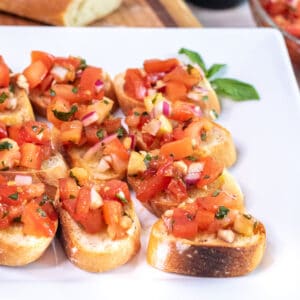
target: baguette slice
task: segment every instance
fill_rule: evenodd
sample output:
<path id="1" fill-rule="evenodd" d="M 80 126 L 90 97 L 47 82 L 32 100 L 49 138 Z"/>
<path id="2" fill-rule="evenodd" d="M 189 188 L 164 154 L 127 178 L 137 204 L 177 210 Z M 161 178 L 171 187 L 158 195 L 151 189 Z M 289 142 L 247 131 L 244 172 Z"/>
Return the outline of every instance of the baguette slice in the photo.
<path id="1" fill-rule="evenodd" d="M 29 97 L 35 112 L 39 115 L 46 118 L 47 114 L 47 108 L 50 104 L 51 102 L 51 98 L 46 95 L 41 94 L 40 90 L 35 89 L 31 91 L 30 90 Z M 104 72 L 103 73 L 104 86 L 105 92 L 105 96 L 109 98 L 114 101 L 113 111 L 114 110 L 116 110 L 118 105 L 117 104 L 116 97 L 112 81 L 108 73 Z"/>
<path id="2" fill-rule="evenodd" d="M 44 23 L 63 26 L 82 26 L 90 23 L 108 14 L 119 7 L 121 3 L 121 0 L 103 0 L 99 1 L 95 0 L 88 0 L 84 1 L 78 0 L 54 0 L 50 1 L 40 0 L 29 0 L 25 1 L 21 0 L 16 0 L 12 1 L 8 0 L 2 0 L 0 3 L 0 9 L 7 12 L 20 16 L 40 21 Z"/>
<path id="3" fill-rule="evenodd" d="M 74 221 L 66 210 L 60 207 L 58 210 L 59 214 L 61 229 L 61 238 L 66 254 L 71 262 L 80 268 L 89 272 L 102 272 L 114 269 L 126 263 L 137 253 L 140 248 L 140 223 L 133 209 L 126 211 L 133 221 L 132 226 L 127 231 L 128 235 L 124 238 L 117 240 L 112 240 L 106 232 L 94 234 L 90 234 L 86 232 Z"/>
<path id="4" fill-rule="evenodd" d="M 124 89 L 125 79 L 125 73 L 119 73 L 115 78 L 113 83 L 118 101 L 121 108 L 125 115 L 128 115 L 131 110 L 138 107 L 144 108 L 144 102 L 135 99 L 127 95 Z M 220 113 L 221 109 L 219 101 L 217 96 L 215 92 L 206 78 L 203 78 L 202 85 L 207 91 L 207 95 L 208 99 L 205 101 L 201 101 L 198 103 L 204 115 L 208 118 L 214 120 Z M 195 102 L 191 102 L 195 104 Z"/>
<path id="5" fill-rule="evenodd" d="M 16 223 L 5 229 L 0 229 L 0 265 L 11 266 L 23 266 L 35 261 L 41 257 L 48 247 L 53 239 L 52 237 L 39 237 L 27 235 L 24 234 L 22 224 L 18 224 Z M 14 179 L 16 174 L 27 175 L 33 176 L 33 182 L 39 182 L 39 177 L 35 174 L 30 172 L 26 172 L 22 173 L 18 172 L 17 173 L 8 171 L 10 172 L 0 172 L 2 176 L 3 176 L 10 180 Z M 56 188 L 50 186 L 46 186 L 46 192 L 50 197 L 54 199 L 56 192 Z M 58 225 L 58 221 L 56 221 L 55 228 L 57 229 Z"/>
<path id="6" fill-rule="evenodd" d="M 35 120 L 35 119 L 32 107 L 26 92 L 25 90 L 17 87 L 15 87 L 15 96 L 17 99 L 17 104 L 16 108 L 12 111 L 8 110 L 0 113 L 0 122 L 2 122 L 8 126 L 16 125 L 21 124 L 28 121 Z"/>
<path id="7" fill-rule="evenodd" d="M 244 275 L 254 270 L 259 264 L 262 259 L 264 253 L 266 242 L 266 238 L 265 229 L 262 223 L 258 223 L 256 233 L 251 237 L 237 234 L 233 243 L 228 243 L 208 234 L 200 234 L 193 240 L 177 238 L 167 232 L 166 227 L 161 219 L 153 225 L 150 236 L 147 252 L 147 262 L 154 267 L 163 271 L 187 275 L 209 277 L 231 277 Z"/>
<path id="8" fill-rule="evenodd" d="M 190 198 L 204 197 L 210 195 L 215 191 L 219 189 L 225 191 L 234 197 L 236 201 L 238 206 L 242 209 L 243 207 L 244 197 L 239 186 L 233 176 L 226 170 L 224 170 L 222 175 L 212 183 L 205 188 L 200 189 L 194 188 L 188 191 Z M 166 211 L 173 208 L 177 207 L 180 203 L 176 203 L 169 195 L 165 193 L 161 193 L 152 199 L 148 202 L 141 202 L 150 212 L 159 217 Z M 139 184 L 139 178 L 127 176 L 129 177 L 127 179 L 130 185 L 135 186 Z"/>

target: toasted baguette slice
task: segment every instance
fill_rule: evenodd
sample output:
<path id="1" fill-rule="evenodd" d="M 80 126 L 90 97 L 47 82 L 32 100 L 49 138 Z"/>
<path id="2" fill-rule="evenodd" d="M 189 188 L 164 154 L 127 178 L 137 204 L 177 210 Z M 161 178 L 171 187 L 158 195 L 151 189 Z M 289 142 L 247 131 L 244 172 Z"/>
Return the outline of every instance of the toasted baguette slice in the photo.
<path id="1" fill-rule="evenodd" d="M 92 234 L 86 232 L 74 221 L 66 210 L 62 208 L 59 208 L 59 213 L 61 228 L 61 238 L 66 254 L 72 263 L 73 263 L 80 268 L 89 272 L 102 272 L 111 270 L 126 263 L 137 253 L 140 248 L 140 223 L 133 209 L 130 209 L 127 213 L 133 221 L 132 226 L 127 231 L 127 236 L 121 239 L 113 240 L 108 236 L 107 232 Z"/>
<path id="2" fill-rule="evenodd" d="M 138 107 L 144 108 L 144 102 L 135 99 L 127 95 L 124 89 L 125 79 L 125 73 L 119 73 L 115 78 L 113 83 L 118 101 L 121 108 L 125 115 L 128 115 L 131 110 Z M 202 83 L 203 88 L 207 89 L 207 95 L 208 99 L 205 101 L 200 101 L 196 103 L 191 101 L 191 102 L 199 105 L 204 115 L 210 119 L 214 120 L 220 113 L 221 109 L 219 101 L 217 96 L 207 79 L 203 78 Z"/>
<path id="3" fill-rule="evenodd" d="M 122 0 L 103 0 L 99 1 L 95 0 L 88 0 L 84 1 L 78 0 L 54 0 L 50 1 L 40 0 L 28 0 L 24 2 L 23 0 L 16 0 L 12 1 L 8 0 L 2 0 L 0 3 L 0 9 L 4 11 L 24 17 L 36 20 L 44 23 L 63 26 L 82 26 L 90 23 L 108 14 L 120 6 Z"/>
<path id="4" fill-rule="evenodd" d="M 35 119 L 32 107 L 26 92 L 25 90 L 17 87 L 15 87 L 15 96 L 17 100 L 17 105 L 15 109 L 11 111 L 10 110 L 6 111 L 0 113 L 0 122 L 2 122 L 8 126 L 22 124 L 28 121 L 35 120 Z"/>
<path id="5" fill-rule="evenodd" d="M 38 90 L 34 90 L 30 91 L 29 96 L 31 102 L 35 113 L 41 116 L 46 118 L 47 114 L 47 108 L 50 104 L 51 102 L 51 98 L 46 95 L 40 94 L 42 93 Z M 103 73 L 104 84 L 105 92 L 105 96 L 109 98 L 114 101 L 113 111 L 117 109 L 118 105 L 112 81 L 108 73 L 104 72 Z"/>
<path id="6" fill-rule="evenodd" d="M 52 238 L 48 237 L 39 237 L 24 235 L 22 225 L 14 224 L 8 228 L 0 230 L 0 265 L 11 266 L 21 266 L 26 265 L 39 259 L 48 247 L 52 240 Z"/>
<path id="7" fill-rule="evenodd" d="M 225 191 L 234 197 L 238 206 L 242 209 L 243 205 L 244 197 L 239 186 L 233 176 L 226 170 L 224 170 L 222 175 L 216 180 L 205 188 L 200 189 L 194 188 L 188 190 L 189 197 L 194 199 L 198 197 L 204 197 L 210 195 L 215 191 L 219 189 Z M 163 192 L 147 202 L 141 202 L 150 212 L 159 217 L 166 211 L 173 208 L 177 207 L 180 203 L 175 202 L 168 194 Z M 137 178 L 128 176 L 127 179 L 130 185 L 135 186 L 139 184 Z"/>
<path id="8" fill-rule="evenodd" d="M 258 266 L 262 259 L 264 253 L 266 242 L 266 238 L 265 229 L 262 223 L 258 223 L 255 234 L 249 237 L 239 234 L 235 234 L 235 240 L 231 243 L 226 242 L 219 239 L 214 235 L 204 233 L 199 235 L 193 240 L 177 238 L 167 232 L 166 227 L 161 219 L 153 225 L 150 236 L 147 252 L 147 262 L 154 267 L 163 271 L 187 275 L 210 277 L 227 277 L 240 276 L 248 273 L 252 271 Z"/>

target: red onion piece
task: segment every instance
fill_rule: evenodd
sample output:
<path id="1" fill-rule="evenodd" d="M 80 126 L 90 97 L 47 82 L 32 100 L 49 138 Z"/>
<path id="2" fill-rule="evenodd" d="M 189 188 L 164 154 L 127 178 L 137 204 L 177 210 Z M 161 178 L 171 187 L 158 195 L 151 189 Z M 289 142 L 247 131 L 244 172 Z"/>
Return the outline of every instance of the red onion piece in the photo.
<path id="1" fill-rule="evenodd" d="M 121 118 L 121 123 L 123 130 L 124 128 L 128 135 L 129 132 L 129 129 L 127 124 L 125 120 L 125 118 Z"/>
<path id="2" fill-rule="evenodd" d="M 204 88 L 200 86 L 194 86 L 193 89 L 194 92 L 201 93 L 203 95 L 207 95 L 208 93 L 208 89 Z"/>
<path id="3" fill-rule="evenodd" d="M 204 167 L 204 164 L 200 162 L 196 162 L 194 163 L 193 163 L 189 166 L 187 175 L 185 177 L 185 182 L 188 184 L 195 184 L 200 179 L 202 171 Z"/>
<path id="4" fill-rule="evenodd" d="M 204 116 L 203 115 L 203 113 L 200 107 L 198 106 L 194 106 L 192 109 L 195 116 L 200 117 Z"/>
<path id="5" fill-rule="evenodd" d="M 110 143 L 110 142 L 118 137 L 118 134 L 116 133 L 111 135 L 110 135 L 104 138 L 101 142 L 102 144 L 106 144 Z"/>
<path id="6" fill-rule="evenodd" d="M 162 103 L 162 112 L 165 116 L 169 117 L 170 115 L 171 110 L 170 108 L 170 104 L 168 102 L 164 101 Z"/>
<path id="7" fill-rule="evenodd" d="M 131 138 L 131 142 L 130 149 L 133 150 L 134 150 L 136 145 L 136 136 L 134 135 L 129 135 L 130 140 Z"/>
<path id="8" fill-rule="evenodd" d="M 95 89 L 96 93 L 99 93 L 104 86 L 104 82 L 102 80 L 98 79 L 97 81 L 96 79 L 95 85 Z"/>
<path id="9" fill-rule="evenodd" d="M 83 159 L 86 160 L 90 160 L 98 151 L 102 149 L 103 145 L 102 146 L 102 142 L 103 141 L 99 142 L 93 146 L 84 154 Z"/>
<path id="10" fill-rule="evenodd" d="M 81 119 L 83 126 L 85 126 L 85 127 L 90 125 L 98 120 L 98 114 L 94 111 L 91 112 L 87 114 Z"/>
<path id="11" fill-rule="evenodd" d="M 31 185 L 32 183 L 32 177 L 27 175 L 16 175 L 15 177 L 15 181 L 16 185 L 21 186 L 27 185 Z"/>

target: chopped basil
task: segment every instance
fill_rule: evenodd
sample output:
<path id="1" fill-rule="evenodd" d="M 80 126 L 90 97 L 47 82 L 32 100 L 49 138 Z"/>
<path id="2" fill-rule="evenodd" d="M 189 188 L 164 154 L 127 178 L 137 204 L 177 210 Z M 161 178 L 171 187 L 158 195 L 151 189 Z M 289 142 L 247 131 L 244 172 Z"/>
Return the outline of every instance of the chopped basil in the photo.
<path id="1" fill-rule="evenodd" d="M 103 139 L 104 137 L 104 130 L 103 129 L 99 129 L 96 133 L 97 136 L 99 140 Z"/>
<path id="2" fill-rule="evenodd" d="M 42 206 L 46 203 L 48 202 L 52 202 L 52 200 L 45 194 L 44 194 L 41 201 L 40 201 L 39 205 Z"/>
<path id="3" fill-rule="evenodd" d="M 77 185 L 79 186 L 79 181 L 77 177 L 76 177 L 72 171 L 70 171 L 70 177 L 74 179 Z"/>
<path id="4" fill-rule="evenodd" d="M 10 83 L 12 84 L 9 84 L 9 90 L 12 94 L 13 93 L 15 92 L 15 88 L 14 84 Z"/>
<path id="5" fill-rule="evenodd" d="M 201 141 L 206 141 L 207 137 L 207 135 L 205 131 L 201 132 L 201 136 L 200 134 L 201 138 Z"/>
<path id="6" fill-rule="evenodd" d="M 215 119 L 219 117 L 219 116 L 215 109 L 212 109 L 210 112 L 213 118 L 215 118 Z"/>
<path id="7" fill-rule="evenodd" d="M 78 93 L 78 88 L 77 87 L 73 87 L 72 90 L 73 93 L 76 94 Z"/>
<path id="8" fill-rule="evenodd" d="M 86 60 L 81 58 L 79 68 L 83 70 L 87 67 L 87 65 Z"/>
<path id="9" fill-rule="evenodd" d="M 17 191 L 16 193 L 14 193 L 8 196 L 8 198 L 12 199 L 13 200 L 18 200 L 19 194 Z"/>
<path id="10" fill-rule="evenodd" d="M 9 150 L 13 148 L 13 145 L 7 141 L 3 141 L 5 142 L 0 143 L 0 151 L 7 150 Z"/>
<path id="11" fill-rule="evenodd" d="M 121 127 L 117 129 L 117 134 L 118 138 L 119 138 L 123 137 L 125 133 L 124 128 Z"/>
<path id="12" fill-rule="evenodd" d="M 158 94 L 155 94 L 155 95 L 152 100 L 151 102 L 153 103 L 151 104 L 155 104 L 158 98 Z"/>
<path id="13" fill-rule="evenodd" d="M 38 214 L 42 217 L 47 217 L 47 215 L 45 211 L 43 209 L 39 208 L 36 210 Z"/>
<path id="14" fill-rule="evenodd" d="M 124 194 L 121 190 L 120 192 L 116 193 L 116 197 L 123 203 L 125 204 L 128 203 L 127 199 L 126 199 Z"/>
<path id="15" fill-rule="evenodd" d="M 221 190 L 218 189 L 216 190 L 211 194 L 213 195 L 211 196 L 216 197 L 220 194 Z"/>
<path id="16" fill-rule="evenodd" d="M 147 164 L 149 164 L 149 163 L 152 159 L 152 157 L 148 152 L 144 158 L 144 162 Z"/>
<path id="17" fill-rule="evenodd" d="M 218 210 L 215 215 L 216 218 L 219 219 L 224 219 L 225 215 L 226 217 L 229 211 L 229 209 L 227 207 L 223 206 L 219 206 Z"/>
<path id="18" fill-rule="evenodd" d="M 76 196 L 71 194 L 69 196 L 70 199 L 76 199 Z"/>
<path id="19" fill-rule="evenodd" d="M 208 101 L 209 97 L 206 95 L 202 97 L 202 101 Z"/>
<path id="20" fill-rule="evenodd" d="M 208 174 L 204 175 L 203 179 L 204 178 L 205 179 L 209 179 L 210 177 L 210 175 L 206 175 Z"/>
<path id="21" fill-rule="evenodd" d="M 190 75 L 191 73 L 194 68 L 191 64 L 188 64 L 187 67 L 187 71 Z"/>
<path id="22" fill-rule="evenodd" d="M 108 105 L 109 103 L 109 101 L 108 100 L 104 100 L 104 104 Z"/>
<path id="23" fill-rule="evenodd" d="M 13 220 L 13 222 L 20 223 L 21 221 L 21 216 L 17 216 L 19 217 L 15 217 Z"/>
<path id="24" fill-rule="evenodd" d="M 56 92 L 52 89 L 50 89 L 49 93 L 51 94 L 49 95 L 53 97 L 56 96 Z"/>
<path id="25" fill-rule="evenodd" d="M 0 104 L 4 103 L 7 98 L 8 98 L 8 95 L 4 92 L 2 92 L 0 96 Z"/>
<path id="26" fill-rule="evenodd" d="M 192 221 L 194 218 L 194 216 L 192 214 L 188 213 L 187 212 L 186 216 L 188 220 Z"/>
<path id="27" fill-rule="evenodd" d="M 208 69 L 210 70 L 208 70 L 206 75 L 208 79 L 212 79 L 215 75 L 219 73 L 226 68 L 226 64 L 214 64 Z"/>
<path id="28" fill-rule="evenodd" d="M 38 129 L 38 126 L 33 125 L 32 128 L 32 129 L 35 133 Z"/>
<path id="29" fill-rule="evenodd" d="M 249 220 L 253 217 L 249 214 L 243 214 L 243 216 L 247 219 Z"/>
<path id="30" fill-rule="evenodd" d="M 136 116 L 140 116 L 140 113 L 135 111 L 134 114 Z"/>
<path id="31" fill-rule="evenodd" d="M 186 158 L 191 161 L 197 161 L 197 158 L 193 156 L 187 156 Z"/>
<path id="32" fill-rule="evenodd" d="M 142 116 L 148 116 L 149 115 L 148 112 L 144 112 L 143 111 Z"/>
<path id="33" fill-rule="evenodd" d="M 61 120 L 62 121 L 69 121 L 70 118 L 77 112 L 78 108 L 76 105 L 73 105 L 70 110 L 69 112 L 61 112 L 56 110 L 52 110 L 52 111 L 57 119 Z"/>
<path id="34" fill-rule="evenodd" d="M 191 62 L 198 64 L 205 73 L 206 73 L 206 68 L 205 63 L 200 54 L 198 53 L 185 48 L 181 48 L 179 51 L 179 54 L 184 54 L 188 57 Z"/>

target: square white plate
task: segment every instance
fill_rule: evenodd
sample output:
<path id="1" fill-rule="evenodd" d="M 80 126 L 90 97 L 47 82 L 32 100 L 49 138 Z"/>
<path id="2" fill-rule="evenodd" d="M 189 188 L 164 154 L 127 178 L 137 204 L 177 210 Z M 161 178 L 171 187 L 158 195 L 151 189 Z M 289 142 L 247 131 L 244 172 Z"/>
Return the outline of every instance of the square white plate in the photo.
<path id="1" fill-rule="evenodd" d="M 21 71 L 29 62 L 31 49 L 41 49 L 60 56 L 77 55 L 86 58 L 89 64 L 101 66 L 113 76 L 129 67 L 140 66 L 145 58 L 164 58 L 176 56 L 179 48 L 184 47 L 199 51 L 208 65 L 215 63 L 227 63 L 229 67 L 226 76 L 236 78 L 254 84 L 261 96 L 261 100 L 238 103 L 223 100 L 223 113 L 218 121 L 232 132 L 239 154 L 238 160 L 232 171 L 240 184 L 246 198 L 246 206 L 251 213 L 264 222 L 267 230 L 268 243 L 266 253 L 262 262 L 256 271 L 244 277 L 225 279 L 203 278 L 194 278 L 163 273 L 147 265 L 145 261 L 145 250 L 148 235 L 143 235 L 143 246 L 138 256 L 128 264 L 114 271 L 103 274 L 91 274 L 81 271 L 68 262 L 57 242 L 39 261 L 23 268 L 12 268 L 0 267 L 1 299 L 17 299 L 36 295 L 41 299 L 59 299 L 64 298 L 81 299 L 90 295 L 98 298 L 106 296 L 115 296 L 131 298 L 205 299 L 209 298 L 232 299 L 238 298 L 245 299 L 276 299 L 285 296 L 295 299 L 300 297 L 296 287 L 299 282 L 300 227 L 299 223 L 300 205 L 299 197 L 300 165 L 300 99 L 298 89 L 283 40 L 278 32 L 271 30 L 173 29 L 131 29 L 115 28 L 111 29 L 93 28 L 68 29 L 47 27 L 40 28 L 34 27 L 1 27 L 0 32 L 1 39 L 0 52 L 14 71 Z M 138 208 L 146 230 L 152 221 L 143 210 Z"/>

